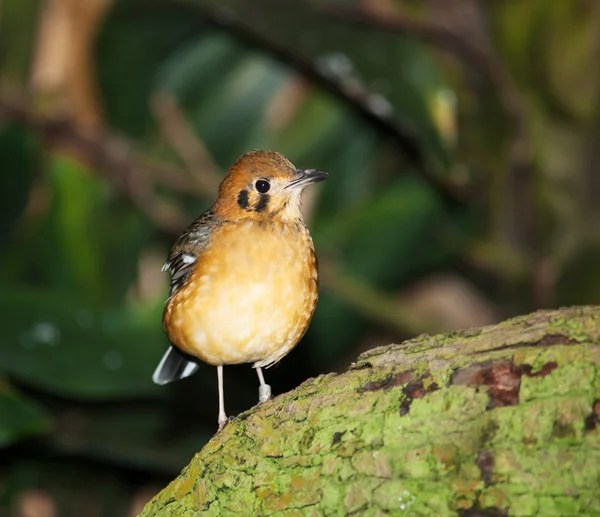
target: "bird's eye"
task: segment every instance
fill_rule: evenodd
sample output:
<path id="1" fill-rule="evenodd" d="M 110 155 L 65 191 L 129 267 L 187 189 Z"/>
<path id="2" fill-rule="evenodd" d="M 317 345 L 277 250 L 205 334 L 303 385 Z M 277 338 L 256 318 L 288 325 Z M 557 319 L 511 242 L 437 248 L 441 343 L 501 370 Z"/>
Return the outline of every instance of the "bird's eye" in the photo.
<path id="1" fill-rule="evenodd" d="M 265 180 L 258 180 L 255 185 L 256 186 L 256 190 L 260 193 L 264 193 L 268 192 L 271 186 L 269 182 Z"/>

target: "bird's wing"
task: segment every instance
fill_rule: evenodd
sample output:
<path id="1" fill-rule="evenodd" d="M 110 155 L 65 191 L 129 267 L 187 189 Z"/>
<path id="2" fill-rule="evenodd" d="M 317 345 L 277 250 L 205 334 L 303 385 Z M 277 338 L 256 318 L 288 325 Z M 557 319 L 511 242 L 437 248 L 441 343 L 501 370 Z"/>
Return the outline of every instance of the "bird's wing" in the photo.
<path id="1" fill-rule="evenodd" d="M 180 288 L 184 285 L 189 276 L 194 269 L 203 251 L 208 245 L 211 232 L 219 223 L 215 217 L 212 210 L 207 210 L 188 227 L 178 239 L 174 245 L 162 270 L 164 271 L 169 270 L 171 274 L 170 297 Z"/>

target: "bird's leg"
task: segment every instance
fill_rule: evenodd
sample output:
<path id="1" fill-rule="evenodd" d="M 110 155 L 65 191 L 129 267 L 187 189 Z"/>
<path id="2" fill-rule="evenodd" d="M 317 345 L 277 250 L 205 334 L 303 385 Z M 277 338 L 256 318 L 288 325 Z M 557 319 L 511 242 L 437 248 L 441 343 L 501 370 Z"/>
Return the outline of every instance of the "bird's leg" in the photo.
<path id="1" fill-rule="evenodd" d="M 256 367 L 256 371 L 259 379 L 260 384 L 259 389 L 259 403 L 263 403 L 271 399 L 272 395 L 271 393 L 271 389 L 270 385 L 266 384 L 264 378 L 261 367 Z"/>
<path id="2" fill-rule="evenodd" d="M 222 430 L 225 426 L 228 420 L 225 412 L 224 399 L 223 374 L 223 365 L 217 367 L 218 382 L 219 404 L 218 427 L 218 432 Z"/>

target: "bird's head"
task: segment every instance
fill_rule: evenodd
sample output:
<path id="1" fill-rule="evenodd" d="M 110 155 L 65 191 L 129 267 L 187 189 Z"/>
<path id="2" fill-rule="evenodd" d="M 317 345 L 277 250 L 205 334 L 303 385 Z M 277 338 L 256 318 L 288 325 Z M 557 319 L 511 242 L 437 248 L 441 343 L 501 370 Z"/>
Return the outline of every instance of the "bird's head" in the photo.
<path id="1" fill-rule="evenodd" d="M 219 188 L 218 198 L 214 206 L 215 215 L 223 219 L 230 220 L 247 219 L 262 220 L 270 218 L 278 218 L 283 221 L 295 222 L 302 219 L 301 206 L 301 192 L 307 185 L 326 179 L 327 173 L 316 170 L 298 170 L 282 154 L 272 151 L 251 151 L 240 157 L 232 166 Z"/>

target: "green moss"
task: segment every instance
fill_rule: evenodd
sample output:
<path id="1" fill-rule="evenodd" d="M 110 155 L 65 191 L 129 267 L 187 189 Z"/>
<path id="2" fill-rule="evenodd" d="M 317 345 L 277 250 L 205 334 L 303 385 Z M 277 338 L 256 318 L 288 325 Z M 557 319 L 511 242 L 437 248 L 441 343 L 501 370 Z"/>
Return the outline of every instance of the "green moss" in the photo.
<path id="1" fill-rule="evenodd" d="M 589 363 L 568 362 L 563 365 L 555 369 L 548 375 L 537 377 L 523 377 L 521 381 L 520 398 L 521 402 L 538 399 L 543 399 L 552 396 L 566 395 L 573 392 L 583 392 L 591 389 L 591 382 L 595 375 L 596 367 L 593 363 Z"/>
<path id="2" fill-rule="evenodd" d="M 346 514 L 354 513 L 360 510 L 364 510 L 370 506 L 373 496 L 374 491 L 382 484 L 381 480 L 374 478 L 368 478 L 359 480 L 349 483 L 345 489 L 343 508 Z"/>
<path id="3" fill-rule="evenodd" d="M 600 431 L 584 425 L 600 389 L 600 346 L 596 344 L 599 331 L 595 309 L 571 309 L 517 318 L 495 327 L 448 336 L 422 337 L 406 345 L 395 345 L 366 356 L 373 367 L 332 376 L 321 376 L 259 408 L 251 410 L 212 439 L 175 481 L 146 506 L 142 516 L 225 515 L 229 513 L 252 515 L 395 515 L 456 517 L 468 511 L 506 508 L 510 516 L 600 515 L 600 502 L 596 492 L 600 483 Z M 490 408 L 489 386 L 452 385 L 453 375 L 459 370 L 492 360 L 510 361 L 523 367 L 517 405 Z M 413 379 L 421 378 L 424 388 L 400 414 L 401 401 L 409 402 L 402 385 L 393 385 L 409 370 Z M 554 336 L 566 336 L 563 343 Z M 372 391 L 364 389 L 371 382 Z"/>

